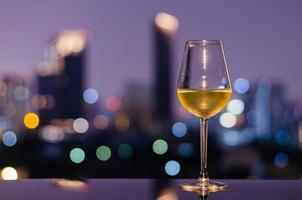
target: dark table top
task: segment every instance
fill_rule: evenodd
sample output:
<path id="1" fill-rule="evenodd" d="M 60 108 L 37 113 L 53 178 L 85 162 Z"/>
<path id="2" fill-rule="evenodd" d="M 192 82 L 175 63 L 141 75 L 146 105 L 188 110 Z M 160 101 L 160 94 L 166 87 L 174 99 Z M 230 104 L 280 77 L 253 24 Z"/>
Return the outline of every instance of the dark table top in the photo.
<path id="1" fill-rule="evenodd" d="M 7 181 L 0 181 L 0 191 L 1 199 L 9 200 L 22 199 L 41 199 L 49 200 L 58 199 L 86 200 L 90 199 L 107 200 L 115 200 L 119 199 L 128 200 L 199 200 L 200 198 L 196 193 L 184 192 L 177 188 L 179 183 L 190 182 L 193 180 L 181 180 L 177 179 L 173 180 L 134 179 L 90 179 L 84 182 L 60 180 L 38 179 L 27 179 L 29 180 Z M 302 181 L 296 180 L 220 180 L 228 184 L 228 189 L 222 192 L 210 193 L 207 198 L 210 200 L 252 200 L 271 199 L 294 200 L 302 200 Z"/>

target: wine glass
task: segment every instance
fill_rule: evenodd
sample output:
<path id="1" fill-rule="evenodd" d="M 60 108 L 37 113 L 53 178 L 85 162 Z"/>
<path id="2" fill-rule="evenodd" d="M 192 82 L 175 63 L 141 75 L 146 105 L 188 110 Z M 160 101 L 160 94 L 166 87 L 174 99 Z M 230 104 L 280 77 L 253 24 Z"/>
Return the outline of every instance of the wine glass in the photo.
<path id="1" fill-rule="evenodd" d="M 210 181 L 207 170 L 207 146 L 208 124 L 209 118 L 220 112 L 227 104 L 232 94 L 231 84 L 224 53 L 222 41 L 218 40 L 190 40 L 185 43 L 185 46 L 182 63 L 179 78 L 177 90 L 177 94 L 180 102 L 185 109 L 192 114 L 200 118 L 200 150 L 201 168 L 200 175 L 197 182 L 192 184 L 182 184 L 180 188 L 186 191 L 198 192 L 200 193 L 206 191 L 211 192 L 223 190 L 228 186 L 226 184 L 217 182 Z"/>

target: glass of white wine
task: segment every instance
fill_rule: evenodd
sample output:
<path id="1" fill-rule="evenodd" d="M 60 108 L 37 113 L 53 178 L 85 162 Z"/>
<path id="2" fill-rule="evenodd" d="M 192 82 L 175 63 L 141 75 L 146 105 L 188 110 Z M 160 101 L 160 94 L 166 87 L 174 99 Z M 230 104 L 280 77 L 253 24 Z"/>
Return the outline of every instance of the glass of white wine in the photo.
<path id="1" fill-rule="evenodd" d="M 231 84 L 225 57 L 223 47 L 222 41 L 218 40 L 190 40 L 186 42 L 183 57 L 179 78 L 177 90 L 177 94 L 180 102 L 185 109 L 192 114 L 200 118 L 200 152 L 201 166 L 200 175 L 196 183 L 188 184 L 181 184 L 181 190 L 203 193 L 206 192 L 212 192 L 226 189 L 227 185 L 223 183 L 210 181 L 207 170 L 207 148 L 208 122 L 209 118 L 220 112 L 227 104 L 231 97 L 232 93 Z"/>

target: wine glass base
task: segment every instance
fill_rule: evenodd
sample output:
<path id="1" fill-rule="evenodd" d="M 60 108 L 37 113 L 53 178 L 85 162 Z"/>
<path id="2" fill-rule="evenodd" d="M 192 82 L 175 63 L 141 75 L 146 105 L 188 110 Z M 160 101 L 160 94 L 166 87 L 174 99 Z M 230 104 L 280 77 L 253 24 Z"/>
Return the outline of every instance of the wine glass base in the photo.
<path id="1" fill-rule="evenodd" d="M 188 192 L 196 192 L 200 194 L 207 194 L 211 192 L 216 192 L 226 190 L 227 186 L 226 184 L 219 182 L 210 181 L 204 182 L 199 181 L 191 184 L 181 184 L 180 186 L 181 190 Z"/>

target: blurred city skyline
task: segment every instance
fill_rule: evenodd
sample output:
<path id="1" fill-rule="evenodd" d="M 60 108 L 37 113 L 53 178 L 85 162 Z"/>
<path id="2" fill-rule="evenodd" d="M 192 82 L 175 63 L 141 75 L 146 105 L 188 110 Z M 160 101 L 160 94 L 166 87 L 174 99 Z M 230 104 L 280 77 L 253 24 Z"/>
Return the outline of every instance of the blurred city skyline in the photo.
<path id="1" fill-rule="evenodd" d="M 300 25 L 302 21 L 302 3 L 298 1 L 287 2 L 282 0 L 274 1 L 274 3 L 261 1 L 245 2 L 234 0 L 226 2 L 217 0 L 209 2 L 159 2 L 134 0 L 125 2 L 112 1 L 104 2 L 92 1 L 88 2 L 67 0 L 63 1 L 46 1 L 40 2 L 32 0 L 26 2 L 12 1 L 7 1 L 0 7 L 0 21 L 2 28 L 0 40 L 0 72 L 3 76 L 8 73 L 16 73 L 25 77 L 32 83 L 37 65 L 44 60 L 43 51 L 46 45 L 58 32 L 67 29 L 83 28 L 91 33 L 91 41 L 88 47 L 88 62 L 86 87 L 94 87 L 105 97 L 122 94 L 124 84 L 130 80 L 152 85 L 154 61 L 152 50 L 154 46 L 152 25 L 155 15 L 162 10 L 179 18 L 180 26 L 173 40 L 173 82 L 172 86 L 176 87 L 181 56 L 185 39 L 222 39 L 224 43 L 232 80 L 243 77 L 252 81 L 262 77 L 266 77 L 279 80 L 285 84 L 290 95 L 291 99 L 302 98 L 302 91 L 299 87 L 302 61 L 299 57 L 299 53 L 302 52 L 302 41 L 299 37 L 302 33 L 302 29 Z"/>

